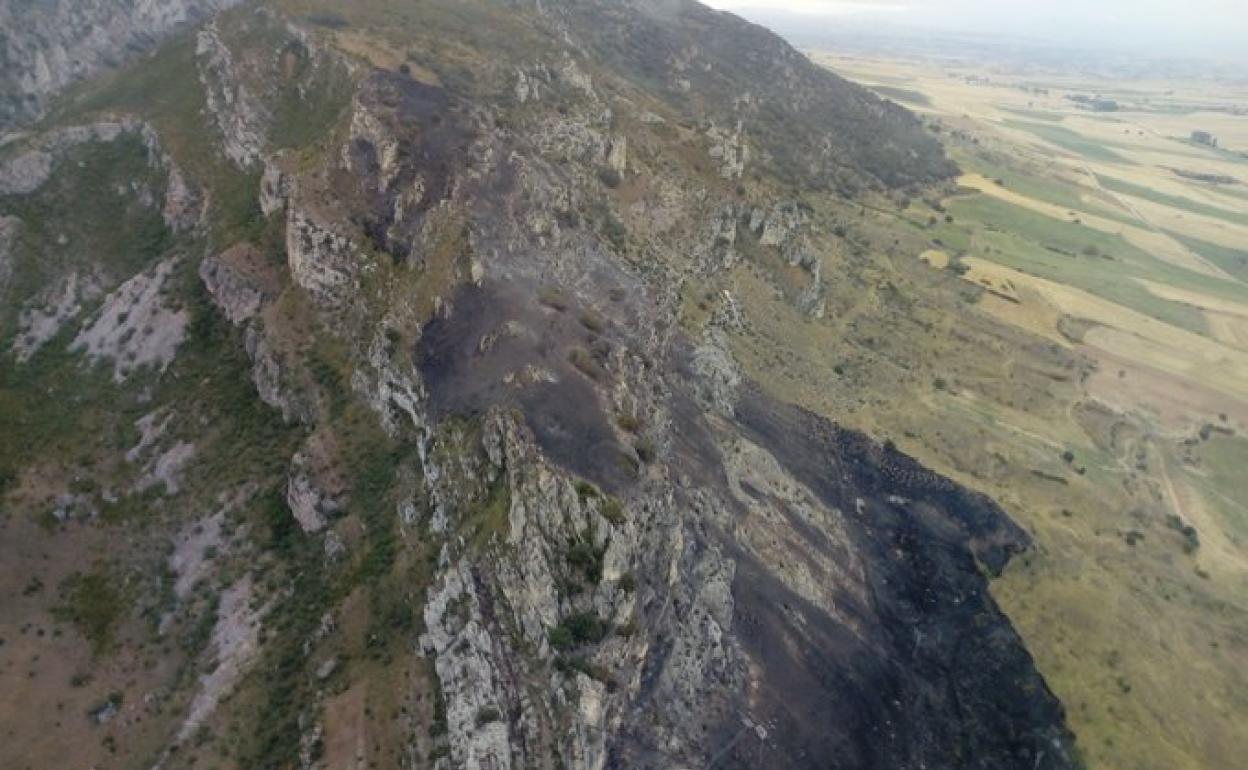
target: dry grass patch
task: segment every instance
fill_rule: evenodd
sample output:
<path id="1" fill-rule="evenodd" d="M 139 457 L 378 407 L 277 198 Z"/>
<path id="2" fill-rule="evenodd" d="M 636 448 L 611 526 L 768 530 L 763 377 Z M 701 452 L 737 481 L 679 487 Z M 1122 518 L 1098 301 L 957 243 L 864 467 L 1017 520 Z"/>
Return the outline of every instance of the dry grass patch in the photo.
<path id="1" fill-rule="evenodd" d="M 919 259 L 936 269 L 943 269 L 947 268 L 950 262 L 950 257 L 946 252 L 934 249 L 930 249 L 919 254 Z"/>

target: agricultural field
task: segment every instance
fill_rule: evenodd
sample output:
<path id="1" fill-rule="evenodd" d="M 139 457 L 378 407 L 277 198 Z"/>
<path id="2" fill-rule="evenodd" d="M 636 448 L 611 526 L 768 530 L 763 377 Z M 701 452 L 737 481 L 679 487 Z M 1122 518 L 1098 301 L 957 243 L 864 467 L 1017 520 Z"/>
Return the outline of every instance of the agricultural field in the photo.
<path id="1" fill-rule="evenodd" d="M 931 319 L 903 358 L 949 361 L 927 387 L 907 386 L 858 408 L 855 420 L 895 439 L 906 451 L 1002 501 L 1035 538 L 1035 548 L 1013 564 L 994 589 L 1067 711 L 1089 767 L 1140 770 L 1232 768 L 1248 743 L 1248 361 L 1248 114 L 1248 85 L 1172 80 L 1123 81 L 1064 74 L 1013 73 L 991 65 L 813 52 L 815 60 L 911 109 L 944 140 L 963 174 L 943 197 L 901 200 L 895 213 L 919 239 L 889 258 L 900 275 L 907 259 L 937 287 L 965 292 L 960 315 Z M 954 348 L 957 339 L 994 327 L 1004 344 Z M 1089 99 L 1114 102 L 1112 110 L 1092 110 Z"/>

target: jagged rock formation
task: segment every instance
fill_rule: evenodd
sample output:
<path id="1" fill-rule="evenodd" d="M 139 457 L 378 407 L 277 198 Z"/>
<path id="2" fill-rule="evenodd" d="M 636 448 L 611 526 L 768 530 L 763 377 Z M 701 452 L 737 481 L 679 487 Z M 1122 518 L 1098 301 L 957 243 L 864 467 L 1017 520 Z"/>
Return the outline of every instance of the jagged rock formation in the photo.
<path id="1" fill-rule="evenodd" d="M 68 85 L 121 62 L 139 50 L 148 49 L 180 26 L 236 4 L 238 0 L 59 0 L 36 3 L 8 0 L 0 4 L 0 132 L 43 114 L 49 98 Z"/>
<path id="2" fill-rule="evenodd" d="M 214 19 L 194 40 L 195 72 L 216 165 L 157 190 L 118 188 L 132 215 L 147 217 L 175 186 L 207 206 L 202 218 L 158 217 L 180 240 L 161 240 L 150 262 L 124 276 L 101 275 L 99 297 L 75 290 L 56 330 L 11 355 L 38 365 L 81 348 L 114 362 L 112 392 L 134 411 L 130 487 L 108 478 L 89 486 L 88 502 L 138 508 L 85 526 L 83 537 L 111 538 L 113 521 L 137 521 L 135 542 L 173 543 L 157 634 L 182 640 L 176 670 L 123 708 L 128 766 L 296 767 L 568 768 L 777 767 L 1049 769 L 1072 767 L 1072 740 L 1056 703 L 985 583 L 1029 540 L 1000 509 L 875 442 L 776 400 L 738 370 L 727 340 L 749 322 L 731 295 L 696 335 L 682 323 L 683 292 L 734 266 L 801 277 L 775 288 L 813 318 L 822 316 L 822 260 L 840 247 L 819 211 L 791 199 L 794 187 L 857 195 L 942 182 L 952 167 L 911 115 L 818 69 L 769 33 L 681 0 L 522 3 L 434 0 L 381 28 L 347 9 L 287 18 L 283 2 Z M 77 151 L 36 137 L 2 165 L 0 202 L 32 220 L 30 196 L 57 187 L 56 166 Z M 70 482 L 42 455 L 6 466 L 9 499 L 33 507 L 46 487 Z M 79 272 L 66 270 L 16 299 L 31 314 Z M 326 115 L 308 136 L 291 134 L 291 113 Z M 118 473 L 106 447 L 78 473 Z M 185 552 L 188 541 L 212 548 L 217 570 Z M 15 266 L 33 265 L 29 243 Z"/>

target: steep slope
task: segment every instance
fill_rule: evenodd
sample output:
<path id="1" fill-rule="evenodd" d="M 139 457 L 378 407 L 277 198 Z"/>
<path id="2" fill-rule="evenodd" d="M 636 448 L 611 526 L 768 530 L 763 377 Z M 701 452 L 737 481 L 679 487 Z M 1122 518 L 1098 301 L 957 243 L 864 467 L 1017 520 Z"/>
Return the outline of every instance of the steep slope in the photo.
<path id="1" fill-rule="evenodd" d="M 921 132 L 917 119 L 905 110 L 847 82 L 811 62 L 772 33 L 729 14 L 715 12 L 691 0 L 634 0 L 625 3 L 595 2 L 568 4 L 550 11 L 576 32 L 588 55 L 661 99 L 680 116 L 693 121 L 710 121 L 733 133 L 745 126 L 756 139 L 752 148 L 761 155 L 756 163 L 810 191 L 831 187 L 850 196 L 867 186 L 896 188 L 924 184 L 946 177 L 954 171 L 933 138 Z"/>
<path id="2" fill-rule="evenodd" d="M 116 64 L 153 45 L 183 24 L 203 19 L 213 13 L 236 4 L 239 0 L 163 0 L 154 3 L 141 0 L 60 0 L 37 3 L 7 0 L 0 4 L 0 132 L 42 115 L 48 99 L 64 87 Z"/>
<path id="3" fill-rule="evenodd" d="M 910 115 L 814 67 L 770 34 L 689 2 L 279 2 L 229 11 L 130 70 L 55 107 L 54 128 L 3 148 L 0 193 L 12 277 L 5 291 L 0 470 L 6 503 L 0 568 L 7 766 L 65 761 L 111 767 L 627 767 L 1070 768 L 1074 738 L 1022 644 L 989 596 L 986 580 L 1029 541 L 999 508 L 868 439 L 777 400 L 740 373 L 727 338 L 750 329 L 753 307 L 727 294 L 689 302 L 726 271 L 748 270 L 812 323 L 826 315 L 826 269 L 874 247 L 845 233 L 851 207 L 941 182 L 952 168 Z"/>

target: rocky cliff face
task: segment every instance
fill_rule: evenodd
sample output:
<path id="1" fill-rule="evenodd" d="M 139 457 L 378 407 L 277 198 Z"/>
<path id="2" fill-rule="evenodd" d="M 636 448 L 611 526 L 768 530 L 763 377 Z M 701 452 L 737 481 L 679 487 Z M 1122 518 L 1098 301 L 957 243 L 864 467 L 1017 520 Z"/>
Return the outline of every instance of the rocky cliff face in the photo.
<path id="1" fill-rule="evenodd" d="M 136 53 L 150 48 L 179 27 L 236 4 L 238 0 L 59 0 L 36 3 L 8 0 L 0 4 L 0 132 L 42 115 L 50 98 L 68 85 L 126 61 Z"/>
<path id="2" fill-rule="evenodd" d="M 99 686 L 117 687 L 96 722 L 122 767 L 665 768 L 669 767 L 1068 768 L 1073 761 L 1061 710 L 987 590 L 987 580 L 1029 541 L 999 508 L 891 450 L 774 398 L 739 371 L 727 340 L 749 330 L 751 308 L 729 296 L 696 325 L 686 320 L 688 301 L 709 278 L 734 268 L 754 271 L 815 319 L 829 259 L 841 249 L 830 208 L 794 199 L 795 189 L 864 193 L 940 183 L 950 166 L 910 115 L 816 69 L 774 37 L 689 2 L 505 4 L 438 0 L 402 12 L 274 6 L 221 16 L 185 52 L 202 93 L 200 131 L 190 138 L 155 104 L 126 131 L 173 134 L 160 146 L 210 148 L 216 165 L 149 152 L 131 159 L 77 155 L 110 140 L 93 134 L 74 148 L 35 138 L 4 156 L 7 263 L 15 275 L 33 270 L 41 245 L 22 236 L 51 207 L 67 205 L 66 163 L 99 177 L 129 217 L 155 228 L 148 265 L 83 262 L 71 234 L 40 277 L 7 289 L 15 308 L 44 309 L 73 275 L 69 311 L 3 385 L 11 403 L 78 366 L 79 336 L 117 361 L 97 379 L 115 401 L 109 412 L 76 411 L 77 419 L 135 434 L 123 459 L 110 443 L 84 444 L 71 464 L 62 453 L 73 426 L 6 449 L 3 470 L 14 546 L 86 551 L 127 536 L 134 572 L 103 556 L 94 568 L 41 566 L 58 592 L 52 615 L 94 642 L 92 652 L 58 636 L 67 660 L 101 659 Z M 97 347 L 93 329 L 120 329 L 133 318 L 158 329 L 159 354 L 125 353 L 144 327 Z M 207 208 L 183 231 L 159 196 L 181 188 Z M 44 756 L 33 722 L 52 701 L 38 698 L 8 759 Z M 5 614 L 33 628 L 50 617 L 33 590 Z M 320 131 L 291 134 L 292 115 L 328 115 Z M 112 298 L 149 297 L 122 319 Z M 31 560 L 5 557 L 7 587 Z M 50 502 L 58 506 L 43 535 L 32 523 Z M 74 755 L 86 763 L 100 754 L 92 742 Z"/>

